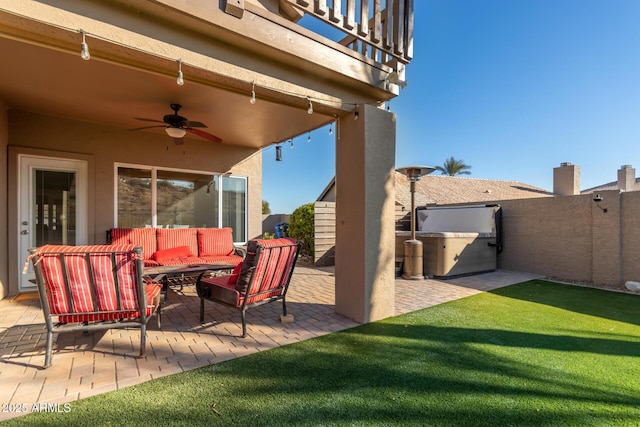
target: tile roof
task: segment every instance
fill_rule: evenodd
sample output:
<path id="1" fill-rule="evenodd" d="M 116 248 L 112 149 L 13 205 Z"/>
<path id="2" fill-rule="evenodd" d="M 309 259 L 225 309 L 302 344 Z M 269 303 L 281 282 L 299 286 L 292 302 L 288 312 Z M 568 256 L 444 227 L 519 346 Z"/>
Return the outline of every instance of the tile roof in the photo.
<path id="1" fill-rule="evenodd" d="M 436 204 L 440 205 L 461 203 L 492 202 L 504 200 L 545 197 L 553 196 L 552 192 L 520 182 L 437 175 L 428 175 L 423 177 L 416 183 L 415 206 L 431 205 Z M 408 179 L 402 173 L 395 172 L 396 204 L 409 207 L 411 203 L 410 186 Z M 316 200 L 321 201 L 335 201 L 332 190 L 335 184 L 334 177 Z"/>
<path id="2" fill-rule="evenodd" d="M 552 192 L 516 181 L 508 181 L 439 175 L 428 175 L 423 177 L 416 184 L 415 202 L 417 206 L 428 204 L 440 204 L 438 205 L 474 202 L 490 202 L 502 200 L 547 197 L 553 196 Z M 410 206 L 411 200 L 409 180 L 403 175 L 396 171 L 396 203 L 406 206 Z"/>
<path id="3" fill-rule="evenodd" d="M 617 180 L 612 182 L 608 183 L 587 189 L 581 191 L 581 194 L 587 194 L 592 193 L 597 191 L 616 190 L 620 188 Z M 634 188 L 632 191 L 640 191 L 640 178 L 636 178 Z"/>

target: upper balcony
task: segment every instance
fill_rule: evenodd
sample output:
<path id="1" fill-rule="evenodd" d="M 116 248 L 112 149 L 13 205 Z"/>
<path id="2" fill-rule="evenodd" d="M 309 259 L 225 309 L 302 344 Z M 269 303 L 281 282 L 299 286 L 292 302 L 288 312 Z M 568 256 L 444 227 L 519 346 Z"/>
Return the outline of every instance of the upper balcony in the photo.
<path id="1" fill-rule="evenodd" d="M 337 41 L 341 46 L 345 46 L 371 60 L 390 67 L 401 76 L 404 72 L 404 67 L 413 57 L 414 9 L 414 0 L 280 0 L 281 11 L 292 8 L 317 19 L 345 34 L 344 38 Z"/>

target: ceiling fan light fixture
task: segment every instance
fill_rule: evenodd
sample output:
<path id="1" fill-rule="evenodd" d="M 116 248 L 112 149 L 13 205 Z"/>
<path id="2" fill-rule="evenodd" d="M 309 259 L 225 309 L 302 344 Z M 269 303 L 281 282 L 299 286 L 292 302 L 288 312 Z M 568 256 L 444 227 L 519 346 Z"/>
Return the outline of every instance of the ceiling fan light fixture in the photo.
<path id="1" fill-rule="evenodd" d="M 167 135 L 173 138 L 183 138 L 186 134 L 186 130 L 181 128 L 173 127 L 168 127 L 164 130 L 166 130 Z"/>

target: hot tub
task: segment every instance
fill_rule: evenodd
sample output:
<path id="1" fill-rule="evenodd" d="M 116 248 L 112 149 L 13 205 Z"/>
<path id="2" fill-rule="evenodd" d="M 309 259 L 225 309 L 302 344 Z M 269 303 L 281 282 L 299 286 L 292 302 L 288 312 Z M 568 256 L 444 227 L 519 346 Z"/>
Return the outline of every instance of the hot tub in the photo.
<path id="1" fill-rule="evenodd" d="M 417 209 L 416 222 L 417 226 L 416 238 L 423 243 L 423 273 L 434 278 L 449 278 L 491 271 L 497 269 L 497 255 L 501 250 L 501 207 L 496 205 L 475 205 L 458 207 L 425 207 Z M 410 239 L 411 232 L 407 231 L 396 231 L 396 254 L 405 240 Z"/>

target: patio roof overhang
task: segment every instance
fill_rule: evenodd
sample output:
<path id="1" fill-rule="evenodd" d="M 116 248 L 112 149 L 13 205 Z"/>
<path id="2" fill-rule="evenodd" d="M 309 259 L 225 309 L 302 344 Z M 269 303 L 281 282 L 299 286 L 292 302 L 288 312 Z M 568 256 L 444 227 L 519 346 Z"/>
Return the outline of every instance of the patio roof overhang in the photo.
<path id="1" fill-rule="evenodd" d="M 205 123 L 209 132 L 221 138 L 226 144 L 260 148 L 285 140 L 327 124 L 361 104 L 386 101 L 397 94 L 382 82 L 392 70 L 347 54 L 314 34 L 270 12 L 255 10 L 251 20 L 240 20 L 226 15 L 215 7 L 199 17 L 176 7 L 187 2 L 167 1 L 161 2 L 74 2 L 67 4 L 40 2 L 32 11 L 21 3 L 0 7 L 0 50 L 4 57 L 0 81 L 0 101 L 8 108 L 132 129 L 151 124 L 135 118 L 160 119 L 171 112 L 169 105 L 176 102 L 182 105 L 181 114 L 191 120 Z M 81 29 L 86 31 L 92 60 L 83 61 L 80 57 Z M 185 85 L 177 85 L 178 58 L 182 60 Z M 257 103 L 249 104 L 252 82 L 256 85 Z M 313 101 L 314 114 L 307 114 L 308 99 Z M 203 7 L 201 2 L 189 2 L 187 7 Z M 163 134 L 163 128 L 148 130 Z M 264 37 L 265 32 L 273 34 L 272 38 Z"/>

